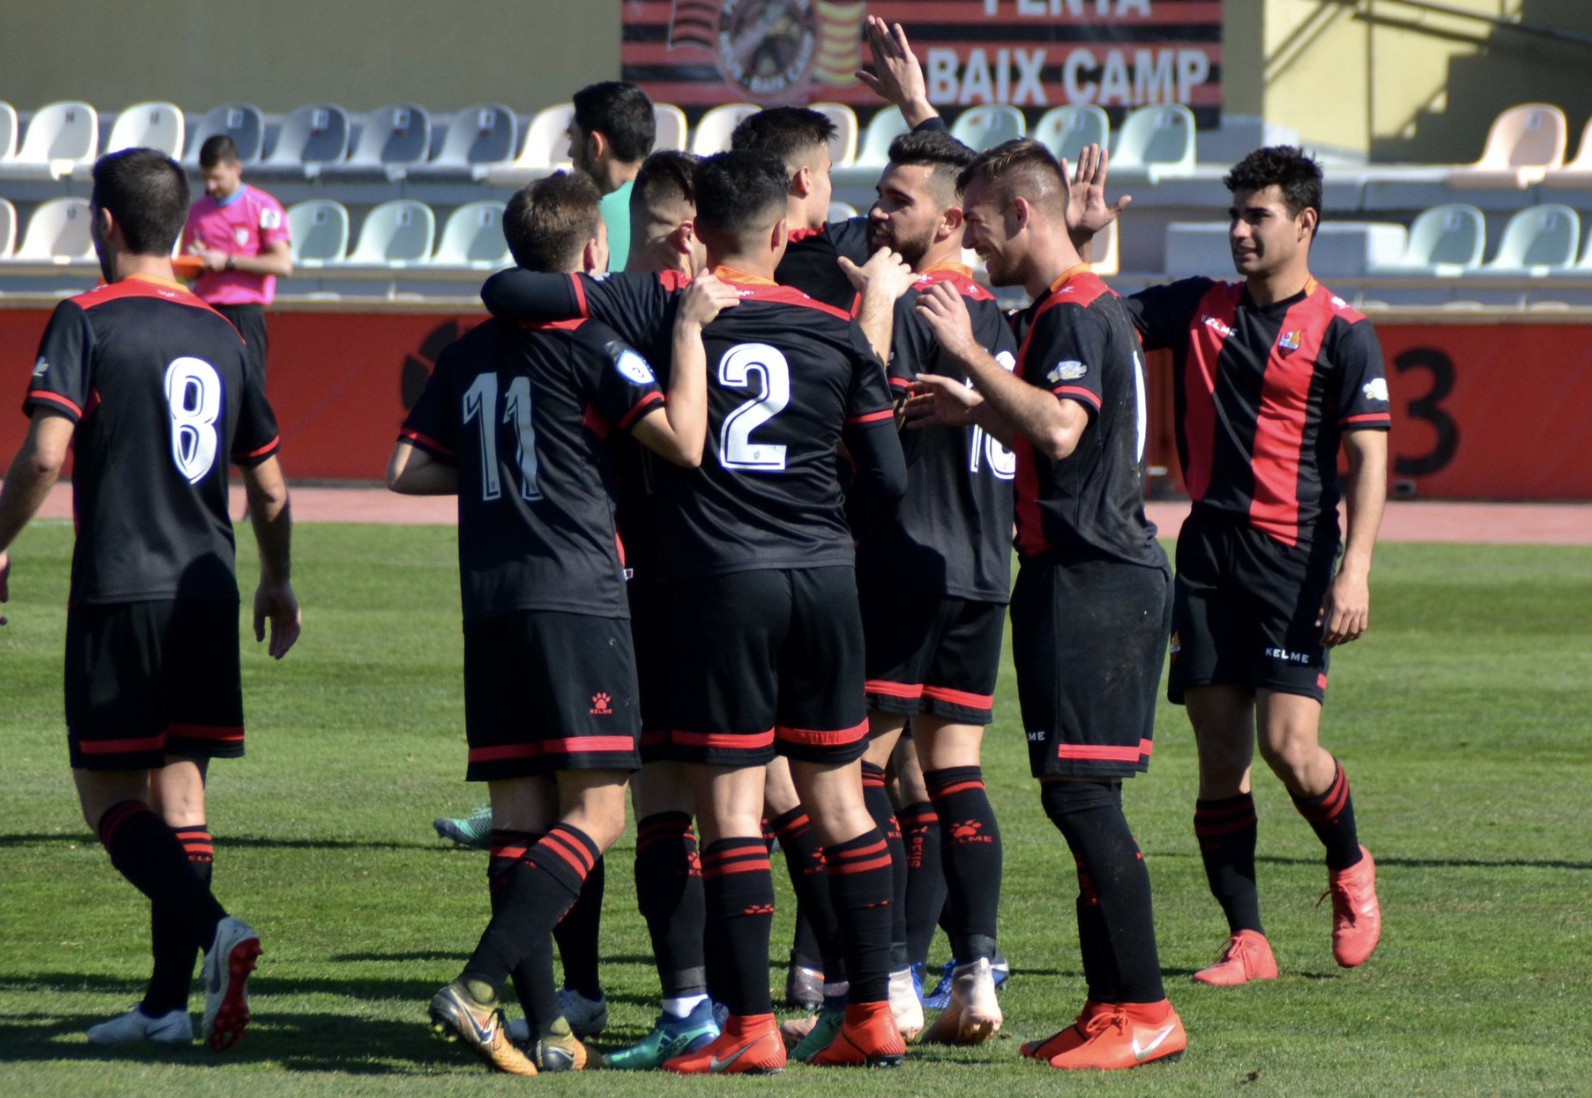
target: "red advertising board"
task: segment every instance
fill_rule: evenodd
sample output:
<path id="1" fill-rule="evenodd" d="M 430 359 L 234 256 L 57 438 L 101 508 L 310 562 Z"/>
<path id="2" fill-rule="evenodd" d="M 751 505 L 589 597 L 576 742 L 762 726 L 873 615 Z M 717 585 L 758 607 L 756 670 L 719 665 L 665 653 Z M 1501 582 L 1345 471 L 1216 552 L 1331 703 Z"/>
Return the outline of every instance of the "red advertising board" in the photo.
<path id="1" fill-rule="evenodd" d="M 1421 498 L 1592 500 L 1592 354 L 1592 325 L 1543 323 L 1447 324 L 1395 322 L 1377 318 L 1393 401 L 1392 476 Z M 282 462 L 291 478 L 302 480 L 380 480 L 399 426 L 443 346 L 482 317 L 414 312 L 295 311 L 277 308 L 269 316 L 271 345 L 268 392 L 282 429 Z M 42 307 L 0 310 L 0 463 L 10 463 L 27 428 L 19 408 L 49 311 Z M 1170 363 L 1159 354 L 1150 360 L 1151 463 L 1166 466 L 1174 492 L 1180 485 L 1171 429 Z"/>
<path id="2" fill-rule="evenodd" d="M 748 102 L 760 105 L 842 102 L 861 108 L 879 107 L 880 101 L 854 74 L 868 62 L 861 32 L 867 15 L 904 25 L 923 64 L 931 102 L 947 110 L 984 103 L 1009 103 L 1034 117 L 1047 108 L 1072 103 L 1094 103 L 1115 114 L 1146 104 L 1182 103 L 1194 109 L 1201 126 L 1216 126 L 1221 102 L 1222 2 L 1214 0 L 624 0 L 621 62 L 624 78 L 642 85 L 654 99 L 679 105 L 692 114 L 721 103 Z"/>

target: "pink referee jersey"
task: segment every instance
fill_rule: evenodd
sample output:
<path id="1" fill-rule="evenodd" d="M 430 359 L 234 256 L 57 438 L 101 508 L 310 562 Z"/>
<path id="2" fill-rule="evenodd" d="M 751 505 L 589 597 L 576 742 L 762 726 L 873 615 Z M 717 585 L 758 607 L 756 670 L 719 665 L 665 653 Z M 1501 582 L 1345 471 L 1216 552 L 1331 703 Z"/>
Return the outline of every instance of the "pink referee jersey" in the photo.
<path id="1" fill-rule="evenodd" d="M 244 183 L 231 198 L 218 202 L 207 194 L 202 196 L 192 205 L 183 234 L 182 247 L 186 253 L 196 241 L 204 247 L 247 258 L 262 254 L 274 241 L 290 241 L 288 224 L 282 207 L 273 197 Z M 193 293 L 211 305 L 270 304 L 274 296 L 276 278 L 235 271 L 205 271 L 196 282 Z"/>

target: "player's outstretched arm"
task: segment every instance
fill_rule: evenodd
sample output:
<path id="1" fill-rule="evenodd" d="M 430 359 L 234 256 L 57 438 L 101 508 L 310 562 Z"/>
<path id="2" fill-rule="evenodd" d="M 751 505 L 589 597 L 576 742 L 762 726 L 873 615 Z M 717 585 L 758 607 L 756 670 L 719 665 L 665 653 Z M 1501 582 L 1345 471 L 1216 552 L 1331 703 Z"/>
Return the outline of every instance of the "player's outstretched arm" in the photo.
<path id="1" fill-rule="evenodd" d="M 1020 436 L 1053 462 L 1072 454 L 1088 422 L 1088 412 L 1074 400 L 1062 400 L 1003 369 L 973 335 L 970 317 L 960 294 L 948 283 L 937 283 L 918 296 L 917 309 L 942 345 L 978 389 L 996 420 L 989 421 L 987 429 L 1007 424 L 1006 438 L 997 430 L 996 437 L 1007 443 Z"/>
<path id="2" fill-rule="evenodd" d="M 723 309 L 737 307 L 741 300 L 734 289 L 706 271 L 698 275 L 681 295 L 673 329 L 670 384 L 662 410 L 641 417 L 632 430 L 638 441 L 674 464 L 689 468 L 700 467 L 706 435 L 707 419 L 706 351 L 702 331 Z"/>
<path id="3" fill-rule="evenodd" d="M 865 28 L 875 71 L 859 70 L 856 74 L 863 83 L 884 99 L 900 108 L 908 125 L 914 128 L 939 114 L 928 98 L 921 64 L 912 49 L 902 26 L 898 23 L 892 27 L 878 16 L 869 16 Z"/>
<path id="4" fill-rule="evenodd" d="M 266 621 L 270 623 L 269 653 L 273 659 L 282 659 L 300 636 L 302 614 L 291 586 L 291 516 L 288 490 L 277 458 L 273 455 L 257 465 L 240 467 L 260 558 L 261 576 L 254 600 L 253 623 L 256 641 L 266 638 Z"/>
<path id="5" fill-rule="evenodd" d="M 0 490 L 0 605 L 8 601 L 10 564 L 8 548 L 42 505 L 59 476 L 67 455 L 75 428 L 75 421 L 45 409 L 34 412 L 28 434 L 10 466 Z M 0 626 L 7 622 L 0 614 Z"/>
<path id="6" fill-rule="evenodd" d="M 458 493 L 458 478 L 456 466 L 440 461 L 433 455 L 401 439 L 396 444 L 390 459 L 386 475 L 387 486 L 393 492 L 412 495 L 451 495 Z"/>
<path id="7" fill-rule="evenodd" d="M 1385 506 L 1388 451 L 1388 437 L 1385 431 L 1364 429 L 1345 432 L 1343 444 L 1349 467 L 1345 493 L 1347 532 L 1343 558 L 1320 612 L 1317 624 L 1322 627 L 1324 644 L 1333 646 L 1357 640 L 1369 625 L 1369 576 L 1373 549 Z"/>
<path id="8" fill-rule="evenodd" d="M 491 275 L 482 286 L 481 297 L 488 310 L 501 319 L 534 323 L 572 319 L 585 315 L 569 274 L 540 272 L 514 268 Z"/>
<path id="9" fill-rule="evenodd" d="M 862 297 L 857 317 L 858 324 L 876 354 L 887 364 L 890 359 L 895 303 L 914 283 L 916 276 L 899 253 L 881 247 L 860 267 L 844 255 L 838 258 L 837 263 Z"/>

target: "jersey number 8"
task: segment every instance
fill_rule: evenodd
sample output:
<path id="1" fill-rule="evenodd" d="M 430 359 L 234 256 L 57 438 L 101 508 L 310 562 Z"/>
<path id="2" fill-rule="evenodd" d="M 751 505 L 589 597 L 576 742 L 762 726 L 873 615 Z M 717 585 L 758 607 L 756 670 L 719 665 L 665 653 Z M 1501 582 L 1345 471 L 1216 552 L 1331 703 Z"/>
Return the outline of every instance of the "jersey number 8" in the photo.
<path id="1" fill-rule="evenodd" d="M 197 484 L 204 479 L 213 467 L 219 446 L 216 424 L 222 409 L 222 382 L 213 366 L 204 360 L 192 357 L 180 357 L 170 363 L 165 374 L 165 391 L 171 418 L 171 448 L 173 461 L 179 473 L 191 483 Z"/>

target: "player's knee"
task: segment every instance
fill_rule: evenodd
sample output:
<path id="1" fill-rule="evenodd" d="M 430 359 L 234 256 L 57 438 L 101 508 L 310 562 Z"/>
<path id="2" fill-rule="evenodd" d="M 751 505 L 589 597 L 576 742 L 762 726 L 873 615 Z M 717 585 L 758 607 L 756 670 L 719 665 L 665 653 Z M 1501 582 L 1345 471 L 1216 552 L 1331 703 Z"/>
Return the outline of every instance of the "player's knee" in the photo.
<path id="1" fill-rule="evenodd" d="M 1113 781 L 1060 780 L 1041 783 L 1041 804 L 1047 816 L 1065 834 L 1072 825 L 1075 817 L 1098 809 L 1120 807 L 1121 783 Z"/>

